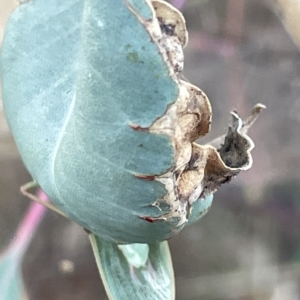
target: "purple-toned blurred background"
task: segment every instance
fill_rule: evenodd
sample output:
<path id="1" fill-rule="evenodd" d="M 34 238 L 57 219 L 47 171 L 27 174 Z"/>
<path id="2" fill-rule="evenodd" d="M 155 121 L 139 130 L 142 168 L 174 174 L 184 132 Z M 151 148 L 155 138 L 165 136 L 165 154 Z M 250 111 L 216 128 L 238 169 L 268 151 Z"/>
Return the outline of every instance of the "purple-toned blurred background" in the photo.
<path id="1" fill-rule="evenodd" d="M 229 184 L 221 188 L 215 196 L 212 209 L 201 221 L 170 240 L 176 277 L 178 300 L 270 300 L 297 300 L 300 296 L 300 53 L 274 11 L 273 1 L 251 0 L 174 0 L 186 18 L 190 38 L 185 53 L 185 77 L 206 92 L 212 104 L 213 118 L 211 134 L 203 142 L 208 141 L 226 131 L 230 118 L 229 112 L 234 108 L 243 116 L 247 116 L 256 102 L 264 103 L 267 107 L 249 133 L 256 145 L 253 153 L 254 163 L 252 169 L 241 174 Z M 106 299 L 86 234 L 80 227 L 48 211 L 26 255 L 23 270 L 28 293 L 31 300 L 93 300 Z M 21 162 L 5 122 L 0 101 L 0 251 L 8 244 L 17 226 L 29 205 L 29 201 L 20 195 L 18 187 L 31 179 Z M 13 0 L 0 0 L 0 26 L 3 27 Z M 72 268 L 64 267 L 72 262 Z"/>

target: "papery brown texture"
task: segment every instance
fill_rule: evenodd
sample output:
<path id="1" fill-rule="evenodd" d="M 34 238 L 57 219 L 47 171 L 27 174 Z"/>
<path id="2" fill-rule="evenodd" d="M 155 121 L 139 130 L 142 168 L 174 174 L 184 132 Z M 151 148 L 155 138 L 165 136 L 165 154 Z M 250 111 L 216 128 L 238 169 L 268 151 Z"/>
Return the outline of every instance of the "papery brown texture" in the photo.
<path id="1" fill-rule="evenodd" d="M 163 35 L 163 41 L 158 41 L 167 52 L 168 60 L 171 65 L 177 80 L 180 91 L 177 101 L 169 106 L 165 114 L 156 120 L 147 130 L 153 133 L 168 135 L 172 140 L 175 150 L 175 166 L 165 174 L 154 176 L 149 174 L 137 175 L 141 178 L 156 180 L 164 184 L 168 193 L 163 199 L 170 207 L 170 212 L 158 218 L 151 218 L 151 220 L 177 217 L 181 219 L 179 226 L 187 220 L 191 205 L 198 199 L 217 191 L 221 184 L 228 182 L 242 170 L 248 170 L 252 165 L 251 151 L 254 147 L 254 143 L 247 134 L 248 129 L 254 122 L 265 105 L 259 104 L 255 106 L 250 117 L 243 121 L 236 111 L 231 112 L 232 116 L 232 123 L 229 127 L 228 133 L 211 142 L 210 145 L 200 145 L 195 141 L 209 132 L 211 124 L 212 110 L 208 97 L 197 87 L 182 79 L 181 71 L 183 70 L 183 55 L 178 49 L 180 45 L 185 46 L 188 38 L 184 20 L 180 12 L 175 9 L 164 1 L 152 1 L 153 6 Z M 159 206 L 159 202 L 154 204 Z"/>

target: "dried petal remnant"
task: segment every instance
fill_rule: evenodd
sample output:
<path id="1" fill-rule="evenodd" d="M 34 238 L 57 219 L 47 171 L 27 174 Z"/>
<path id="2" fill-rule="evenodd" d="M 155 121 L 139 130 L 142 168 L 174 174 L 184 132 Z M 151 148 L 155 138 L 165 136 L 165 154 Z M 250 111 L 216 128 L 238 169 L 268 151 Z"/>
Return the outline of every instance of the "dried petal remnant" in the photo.
<path id="1" fill-rule="evenodd" d="M 154 8 L 156 16 L 160 24 L 163 33 L 169 36 L 176 36 L 179 40 L 183 48 L 187 45 L 188 39 L 188 33 L 186 29 L 186 25 L 185 20 L 181 12 L 165 1 L 153 0 L 152 4 Z"/>
<path id="2" fill-rule="evenodd" d="M 191 194 L 195 193 L 196 190 L 200 191 L 198 198 L 215 192 L 221 184 L 228 182 L 242 170 L 248 170 L 252 165 L 252 157 L 250 152 L 254 148 L 254 144 L 250 138 L 246 135 L 247 131 L 256 119 L 259 113 L 264 106 L 258 103 L 255 107 L 251 116 L 244 122 L 241 119 L 236 112 L 232 112 L 232 124 L 229 128 L 227 135 L 220 137 L 218 141 L 222 141 L 217 149 L 211 145 L 205 145 L 203 146 L 193 143 L 193 147 L 191 159 L 186 169 L 181 175 L 178 186 L 179 194 L 186 198 Z M 198 199 L 194 199 L 190 198 L 189 201 L 192 202 Z"/>
<path id="3" fill-rule="evenodd" d="M 219 188 L 221 184 L 228 182 L 242 170 L 246 170 L 250 168 L 252 163 L 251 151 L 255 145 L 250 138 L 246 135 L 247 131 L 256 119 L 259 113 L 264 106 L 259 104 L 254 107 L 253 113 L 244 123 L 236 112 L 232 112 L 232 124 L 229 128 L 227 135 L 220 137 L 222 141 L 219 148 L 217 149 L 211 145 L 200 145 L 196 143 L 191 143 L 191 154 L 190 159 L 183 170 L 176 179 L 172 188 L 176 191 L 171 191 L 166 198 L 166 202 L 174 203 L 171 207 L 175 210 L 174 215 L 179 212 L 187 214 L 182 219 L 188 218 L 189 209 L 196 200 L 207 195 L 214 193 Z M 174 198 L 178 199 L 177 203 Z M 164 179 L 165 183 L 168 180 Z"/>
<path id="4" fill-rule="evenodd" d="M 164 1 L 155 0 L 157 1 L 152 1 L 152 4 L 155 11 L 156 17 L 159 23 L 161 30 L 163 38 L 159 41 L 164 48 L 167 52 L 168 57 L 173 67 L 176 74 L 177 74 L 183 71 L 184 61 L 184 56 L 182 48 L 186 46 L 188 39 L 188 33 L 186 27 L 185 20 L 181 12 L 176 9 L 171 5 Z"/>
<path id="5" fill-rule="evenodd" d="M 153 205 L 160 209 L 160 205 L 167 204 L 169 208 L 168 212 L 158 217 L 139 216 L 144 220 L 153 222 L 157 220 L 170 221 L 176 219 L 178 228 L 187 221 L 193 203 L 198 199 L 216 191 L 221 184 L 228 182 L 242 170 L 248 170 L 252 164 L 252 158 L 250 153 L 254 146 L 253 142 L 247 135 L 247 130 L 253 123 L 264 106 L 260 104 L 256 105 L 250 117 L 243 122 L 236 112 L 232 112 L 232 123 L 229 127 L 228 133 L 215 140 L 209 145 L 200 145 L 194 142 L 210 131 L 212 112 L 210 103 L 206 95 L 197 87 L 181 79 L 180 74 L 183 69 L 183 48 L 186 44 L 188 36 L 184 19 L 181 13 L 164 1 L 157 0 L 151 2 L 156 17 L 151 22 L 140 20 L 148 31 L 152 39 L 156 43 L 161 54 L 169 68 L 169 75 L 177 83 L 179 90 L 179 95 L 176 101 L 167 107 L 164 115 L 156 119 L 149 128 L 141 128 L 137 125 L 130 125 L 134 130 L 146 131 L 151 134 L 166 135 L 170 138 L 175 151 L 173 167 L 164 174 L 137 174 L 136 178 L 160 181 L 168 192 L 163 199 L 158 199 Z"/>

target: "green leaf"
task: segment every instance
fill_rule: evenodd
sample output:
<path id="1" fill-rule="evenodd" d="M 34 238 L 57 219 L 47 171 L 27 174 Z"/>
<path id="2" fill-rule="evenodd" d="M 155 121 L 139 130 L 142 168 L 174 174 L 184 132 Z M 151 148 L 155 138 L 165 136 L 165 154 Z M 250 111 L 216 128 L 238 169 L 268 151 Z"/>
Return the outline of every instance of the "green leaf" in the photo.
<path id="1" fill-rule="evenodd" d="M 26 298 L 26 292 L 23 284 L 21 267 L 24 253 L 25 253 L 43 217 L 46 210 L 45 207 L 37 203 L 32 203 L 26 213 L 19 225 L 18 228 L 13 237 L 10 244 L 0 256 L 0 300 L 21 300 Z M 46 203 L 47 202 L 47 198 L 43 191 L 39 190 L 37 196 Z M 31 183 L 26 186 L 35 186 Z"/>
<path id="2" fill-rule="evenodd" d="M 171 258 L 167 242 L 148 244 L 140 244 L 118 245 L 114 243 L 105 242 L 94 235 L 90 233 L 90 239 L 98 267 L 101 276 L 108 295 L 110 300 L 133 300 L 166 300 L 175 299 L 175 287 L 174 276 Z"/>
<path id="3" fill-rule="evenodd" d="M 118 245 L 118 248 L 122 251 L 124 256 L 125 256 L 128 263 L 136 268 L 139 268 L 146 265 L 149 255 L 149 245 L 147 244 L 128 244 L 126 245 Z"/>
<path id="4" fill-rule="evenodd" d="M 24 291 L 23 282 L 21 274 L 21 261 L 22 255 L 18 249 L 19 248 L 9 248 L 0 258 L 0 300 L 19 300 L 24 299 Z"/>

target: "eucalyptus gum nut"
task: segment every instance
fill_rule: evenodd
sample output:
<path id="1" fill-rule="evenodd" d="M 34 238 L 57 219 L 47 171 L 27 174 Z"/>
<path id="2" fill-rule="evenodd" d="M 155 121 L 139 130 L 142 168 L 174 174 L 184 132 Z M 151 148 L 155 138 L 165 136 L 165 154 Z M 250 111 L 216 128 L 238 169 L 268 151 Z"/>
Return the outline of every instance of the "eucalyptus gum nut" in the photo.
<path id="1" fill-rule="evenodd" d="M 33 177 L 61 211 L 82 226 L 108 242 L 127 243 L 150 243 L 167 239 L 180 231 L 188 222 L 188 218 L 197 219 L 206 212 L 212 201 L 211 195 L 223 183 L 228 181 L 241 170 L 250 169 L 252 161 L 250 152 L 254 145 L 246 133 L 262 107 L 258 105 L 249 119 L 245 122 L 233 111 L 233 124 L 226 135 L 217 140 L 217 145 L 198 145 L 193 141 L 209 132 L 211 120 L 211 106 L 205 94 L 198 88 L 179 78 L 184 64 L 182 48 L 187 37 L 184 20 L 179 12 L 161 1 L 139 0 L 75 0 L 68 2 L 53 0 L 49 11 L 49 0 L 34 0 L 18 7 L 9 20 L 6 30 L 1 55 L 1 72 L 3 83 L 3 99 L 6 116 L 24 163 Z M 157 17 L 152 3 L 156 5 Z M 229 163 L 234 158 L 234 164 Z"/>

